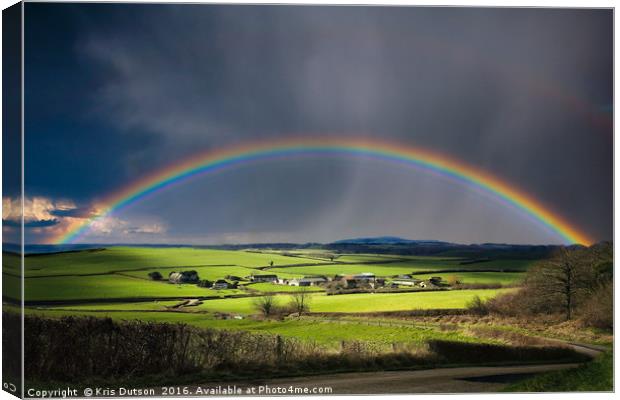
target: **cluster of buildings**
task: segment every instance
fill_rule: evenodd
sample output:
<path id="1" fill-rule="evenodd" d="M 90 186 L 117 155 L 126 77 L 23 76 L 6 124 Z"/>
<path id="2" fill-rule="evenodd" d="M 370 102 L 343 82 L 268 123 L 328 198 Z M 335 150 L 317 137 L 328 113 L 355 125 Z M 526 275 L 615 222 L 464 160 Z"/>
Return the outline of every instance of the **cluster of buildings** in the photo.
<path id="1" fill-rule="evenodd" d="M 405 275 L 399 275 L 393 279 L 392 278 L 391 285 L 393 287 L 417 287 L 424 288 L 430 285 L 438 286 L 441 283 L 442 279 L 441 277 L 432 277 L 426 281 L 424 280 L 418 279 L 411 275 L 403 274 Z"/>
<path id="2" fill-rule="evenodd" d="M 328 278 L 324 276 L 315 276 L 299 278 L 280 278 L 274 274 L 259 274 L 246 277 L 249 281 L 254 283 L 263 282 L 267 282 L 277 284 L 293 286 L 315 286 L 323 284 L 328 282 Z"/>
<path id="3" fill-rule="evenodd" d="M 218 290 L 232 288 L 236 288 L 239 281 L 247 281 L 253 283 L 268 283 L 301 287 L 308 286 L 321 286 L 326 284 L 332 282 L 345 289 L 366 288 L 374 289 L 388 286 L 392 288 L 405 287 L 417 287 L 424 288 L 430 285 L 439 285 L 441 281 L 441 277 L 432 277 L 426 281 L 418 279 L 411 275 L 399 275 L 388 282 L 386 278 L 378 277 L 373 273 L 368 272 L 364 273 L 348 275 L 337 275 L 332 278 L 325 276 L 308 276 L 301 278 L 283 278 L 279 277 L 275 274 L 253 274 L 243 278 L 229 275 L 224 279 L 219 279 L 214 282 L 205 281 L 201 281 L 196 271 L 190 271 L 172 272 L 169 274 L 168 281 L 175 284 L 184 283 L 194 283 Z"/>

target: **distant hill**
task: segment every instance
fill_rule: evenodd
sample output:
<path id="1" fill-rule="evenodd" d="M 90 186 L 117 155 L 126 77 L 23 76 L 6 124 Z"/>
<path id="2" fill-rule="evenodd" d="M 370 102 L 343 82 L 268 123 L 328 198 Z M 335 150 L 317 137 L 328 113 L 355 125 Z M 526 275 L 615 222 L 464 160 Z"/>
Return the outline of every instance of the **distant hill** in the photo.
<path id="1" fill-rule="evenodd" d="M 500 243 L 463 244 L 432 240 L 415 240 L 392 236 L 379 236 L 345 239 L 325 244 L 317 243 L 256 243 L 216 245 L 158 244 L 79 244 L 57 245 L 25 245 L 25 253 L 31 255 L 63 252 L 90 251 L 117 246 L 132 247 L 145 247 L 162 248 L 183 247 L 229 250 L 264 249 L 275 250 L 310 249 L 318 249 L 341 253 L 369 253 L 403 255 L 437 256 L 462 258 L 471 260 L 508 258 L 515 259 L 537 259 L 549 256 L 558 246 L 550 245 L 520 245 Z M 19 253 L 21 246 L 3 242 L 3 252 Z"/>
<path id="2" fill-rule="evenodd" d="M 458 257 L 467 259 L 498 258 L 520 258 L 533 259 L 547 257 L 558 246 L 546 245 L 519 245 L 498 243 L 464 244 L 446 242 L 435 240 L 414 240 L 391 236 L 356 238 L 340 240 L 322 246 L 323 249 L 345 253 L 369 253 L 432 256 Z"/>
<path id="3" fill-rule="evenodd" d="M 394 236 L 382 236 L 378 237 L 356 238 L 340 240 L 330 243 L 335 245 L 350 244 L 383 245 L 408 244 L 431 245 L 449 245 L 450 243 L 433 240 L 416 240 L 406 239 Z"/>

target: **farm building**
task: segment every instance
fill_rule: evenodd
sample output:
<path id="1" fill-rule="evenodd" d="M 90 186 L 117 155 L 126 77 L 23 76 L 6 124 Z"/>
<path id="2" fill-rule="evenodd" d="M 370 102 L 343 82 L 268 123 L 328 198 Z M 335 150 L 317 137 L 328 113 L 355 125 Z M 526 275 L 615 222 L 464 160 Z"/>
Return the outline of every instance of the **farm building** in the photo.
<path id="1" fill-rule="evenodd" d="M 344 284 L 348 288 L 356 288 L 360 287 L 367 286 L 375 287 L 377 279 L 374 273 L 360 273 L 362 274 L 350 275 L 337 275 L 333 280 L 339 281 Z"/>
<path id="2" fill-rule="evenodd" d="M 249 280 L 253 282 L 276 282 L 279 280 L 278 279 L 277 275 L 273 274 L 258 274 L 254 275 L 254 274 L 249 276 Z"/>
<path id="3" fill-rule="evenodd" d="M 391 282 L 399 286 L 409 286 L 411 287 L 419 285 L 422 281 L 418 279 L 411 278 L 407 279 L 405 278 L 401 278 L 403 279 L 395 279 Z"/>
<path id="4" fill-rule="evenodd" d="M 303 278 L 295 279 L 291 279 L 288 281 L 288 285 L 293 286 L 314 286 L 322 284 L 327 282 L 327 278 L 323 277 L 305 277 Z"/>
<path id="5" fill-rule="evenodd" d="M 193 271 L 171 272 L 169 275 L 169 283 L 199 283 L 199 277 L 197 272 L 192 270 Z"/>
<path id="6" fill-rule="evenodd" d="M 215 281 L 212 287 L 212 289 L 219 290 L 224 289 L 228 289 L 230 286 L 229 282 L 225 281 L 227 280 L 220 279 L 216 281 Z"/>
<path id="7" fill-rule="evenodd" d="M 367 272 L 365 273 L 364 273 L 353 275 L 354 278 L 360 281 L 373 281 L 377 278 L 376 277 L 374 273 Z"/>

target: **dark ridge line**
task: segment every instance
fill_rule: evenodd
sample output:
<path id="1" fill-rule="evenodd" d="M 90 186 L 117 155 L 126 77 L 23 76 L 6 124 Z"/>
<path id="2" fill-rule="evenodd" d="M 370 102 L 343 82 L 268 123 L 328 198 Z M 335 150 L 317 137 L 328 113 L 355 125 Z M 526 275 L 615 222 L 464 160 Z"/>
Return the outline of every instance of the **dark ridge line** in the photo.
<path id="1" fill-rule="evenodd" d="M 107 248 L 103 247 L 101 248 L 80 249 L 70 250 L 58 251 L 54 252 L 38 253 L 26 253 L 25 252 L 24 257 L 38 257 L 50 255 L 54 255 L 72 253 L 95 252 L 101 252 L 107 250 Z"/>
<path id="2" fill-rule="evenodd" d="M 440 270 L 434 270 L 418 271 L 414 271 L 408 275 L 420 275 L 440 273 L 460 273 L 458 272 L 464 273 L 468 272 L 477 273 L 485 272 L 508 273 L 525 273 L 527 270 L 507 269 L 444 269 Z"/>

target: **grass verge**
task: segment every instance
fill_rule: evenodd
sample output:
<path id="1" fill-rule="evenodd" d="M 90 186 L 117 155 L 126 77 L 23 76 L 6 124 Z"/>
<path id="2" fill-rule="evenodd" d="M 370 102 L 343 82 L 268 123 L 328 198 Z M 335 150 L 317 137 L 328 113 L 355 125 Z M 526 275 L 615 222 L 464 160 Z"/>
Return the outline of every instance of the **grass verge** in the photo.
<path id="1" fill-rule="evenodd" d="M 505 388 L 504 391 L 511 392 L 559 392 L 582 391 L 592 392 L 593 391 L 613 391 L 613 357 L 612 352 L 605 352 L 593 361 L 590 362 L 573 369 L 545 373 L 537 376 L 511 385 Z"/>

